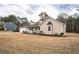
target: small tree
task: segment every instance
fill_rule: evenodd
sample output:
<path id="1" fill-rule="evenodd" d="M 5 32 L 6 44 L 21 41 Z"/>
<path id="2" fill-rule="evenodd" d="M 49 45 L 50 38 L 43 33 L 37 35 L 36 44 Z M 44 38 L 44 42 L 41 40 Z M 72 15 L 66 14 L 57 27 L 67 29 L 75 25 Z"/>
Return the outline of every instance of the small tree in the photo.
<path id="1" fill-rule="evenodd" d="M 64 13 L 60 13 L 57 18 L 57 20 L 63 23 L 66 23 L 68 16 L 68 14 Z"/>
<path id="2" fill-rule="evenodd" d="M 15 16 L 14 15 L 10 15 L 1 19 L 5 22 L 12 22 L 17 23 L 17 20 Z"/>

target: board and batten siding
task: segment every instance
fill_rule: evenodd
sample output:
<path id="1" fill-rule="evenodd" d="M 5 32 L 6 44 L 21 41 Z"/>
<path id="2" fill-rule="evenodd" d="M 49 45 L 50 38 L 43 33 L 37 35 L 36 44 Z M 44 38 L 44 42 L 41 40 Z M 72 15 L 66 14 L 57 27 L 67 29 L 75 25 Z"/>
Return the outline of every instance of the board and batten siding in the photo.
<path id="1" fill-rule="evenodd" d="M 50 18 L 51 19 L 46 20 L 40 27 L 40 31 L 43 31 L 44 34 L 52 35 L 57 34 L 61 35 L 59 34 L 64 33 L 66 32 L 65 28 L 65 24 L 59 22 Z M 48 25 L 46 24 L 50 21 L 52 24 L 51 28 L 52 26 L 52 30 L 50 31 L 48 31 Z"/>

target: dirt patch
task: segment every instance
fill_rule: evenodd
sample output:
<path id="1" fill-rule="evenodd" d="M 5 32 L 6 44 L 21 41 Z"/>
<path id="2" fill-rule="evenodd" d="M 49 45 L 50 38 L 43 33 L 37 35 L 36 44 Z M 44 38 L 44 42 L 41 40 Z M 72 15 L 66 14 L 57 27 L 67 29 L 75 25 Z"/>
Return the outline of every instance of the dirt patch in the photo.
<path id="1" fill-rule="evenodd" d="M 44 53 L 42 54 L 47 53 L 79 53 L 79 34 L 73 33 L 67 33 L 66 32 L 65 37 L 57 37 L 47 36 L 33 35 L 27 34 L 23 34 L 16 32 L 8 32 L 0 31 L 0 53 L 15 53 L 13 54 L 18 53 L 22 53 L 20 54 L 25 53 L 31 54 L 36 53 L 34 54 L 41 53 L 39 54 Z"/>

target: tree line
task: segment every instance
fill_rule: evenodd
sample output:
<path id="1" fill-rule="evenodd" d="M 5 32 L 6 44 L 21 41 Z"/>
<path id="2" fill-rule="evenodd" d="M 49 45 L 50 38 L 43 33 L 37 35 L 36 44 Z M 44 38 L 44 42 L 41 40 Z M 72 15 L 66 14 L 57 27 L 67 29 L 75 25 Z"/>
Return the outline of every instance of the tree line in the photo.
<path id="1" fill-rule="evenodd" d="M 69 15 L 65 13 L 62 13 L 58 15 L 57 20 L 61 22 L 66 24 L 66 31 L 69 32 L 79 33 L 79 14 L 76 13 L 72 15 Z"/>
<path id="2" fill-rule="evenodd" d="M 66 30 L 67 32 L 75 32 L 75 33 L 79 33 L 79 14 L 76 13 L 72 15 L 69 15 L 65 13 L 62 13 L 58 15 L 57 19 L 56 20 L 60 21 L 60 22 L 62 22 L 62 23 L 66 24 Z M 0 17 L 0 28 L 2 28 L 1 26 L 3 25 L 3 23 L 5 23 L 5 22 L 12 22 L 18 25 L 20 24 L 20 25 L 23 25 L 23 24 L 26 25 L 26 23 L 28 23 L 28 21 L 27 18 L 24 17 L 24 18 L 17 17 L 21 20 L 22 24 L 18 22 L 17 18 L 16 17 L 15 15 L 10 15 L 5 17 Z M 25 19 L 25 20 L 24 19 Z M 26 21 L 26 22 L 25 22 Z M 24 23 L 25 23 L 25 24 Z"/>
<path id="3" fill-rule="evenodd" d="M 20 26 L 27 23 L 28 21 L 26 17 L 20 17 L 13 15 L 7 15 L 9 16 L 1 17 L 0 18 L 0 30 L 3 30 L 4 29 L 3 26 L 6 22 L 12 22 L 18 26 Z M 18 19 L 19 19 L 19 20 L 18 21 Z"/>

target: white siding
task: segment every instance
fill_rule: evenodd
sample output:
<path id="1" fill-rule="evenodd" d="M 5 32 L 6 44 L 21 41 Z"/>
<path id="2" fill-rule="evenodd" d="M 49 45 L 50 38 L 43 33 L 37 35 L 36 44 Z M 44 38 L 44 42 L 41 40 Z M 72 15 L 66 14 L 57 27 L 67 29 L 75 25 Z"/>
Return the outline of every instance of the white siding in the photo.
<path id="1" fill-rule="evenodd" d="M 65 25 L 54 20 L 50 19 L 46 20 L 40 27 L 40 31 L 43 31 L 44 34 L 51 34 L 52 35 L 57 33 L 58 34 L 65 33 L 66 29 L 65 31 Z M 50 21 L 51 21 L 53 25 L 50 27 L 52 27 L 52 31 L 48 31 L 48 25 L 46 24 Z"/>
<path id="2" fill-rule="evenodd" d="M 20 27 L 19 30 L 20 33 L 29 32 L 27 33 L 32 33 L 33 31 L 25 27 Z"/>
<path id="3" fill-rule="evenodd" d="M 24 33 L 22 32 L 28 30 L 25 28 L 19 28 L 19 32 L 22 33 Z"/>

